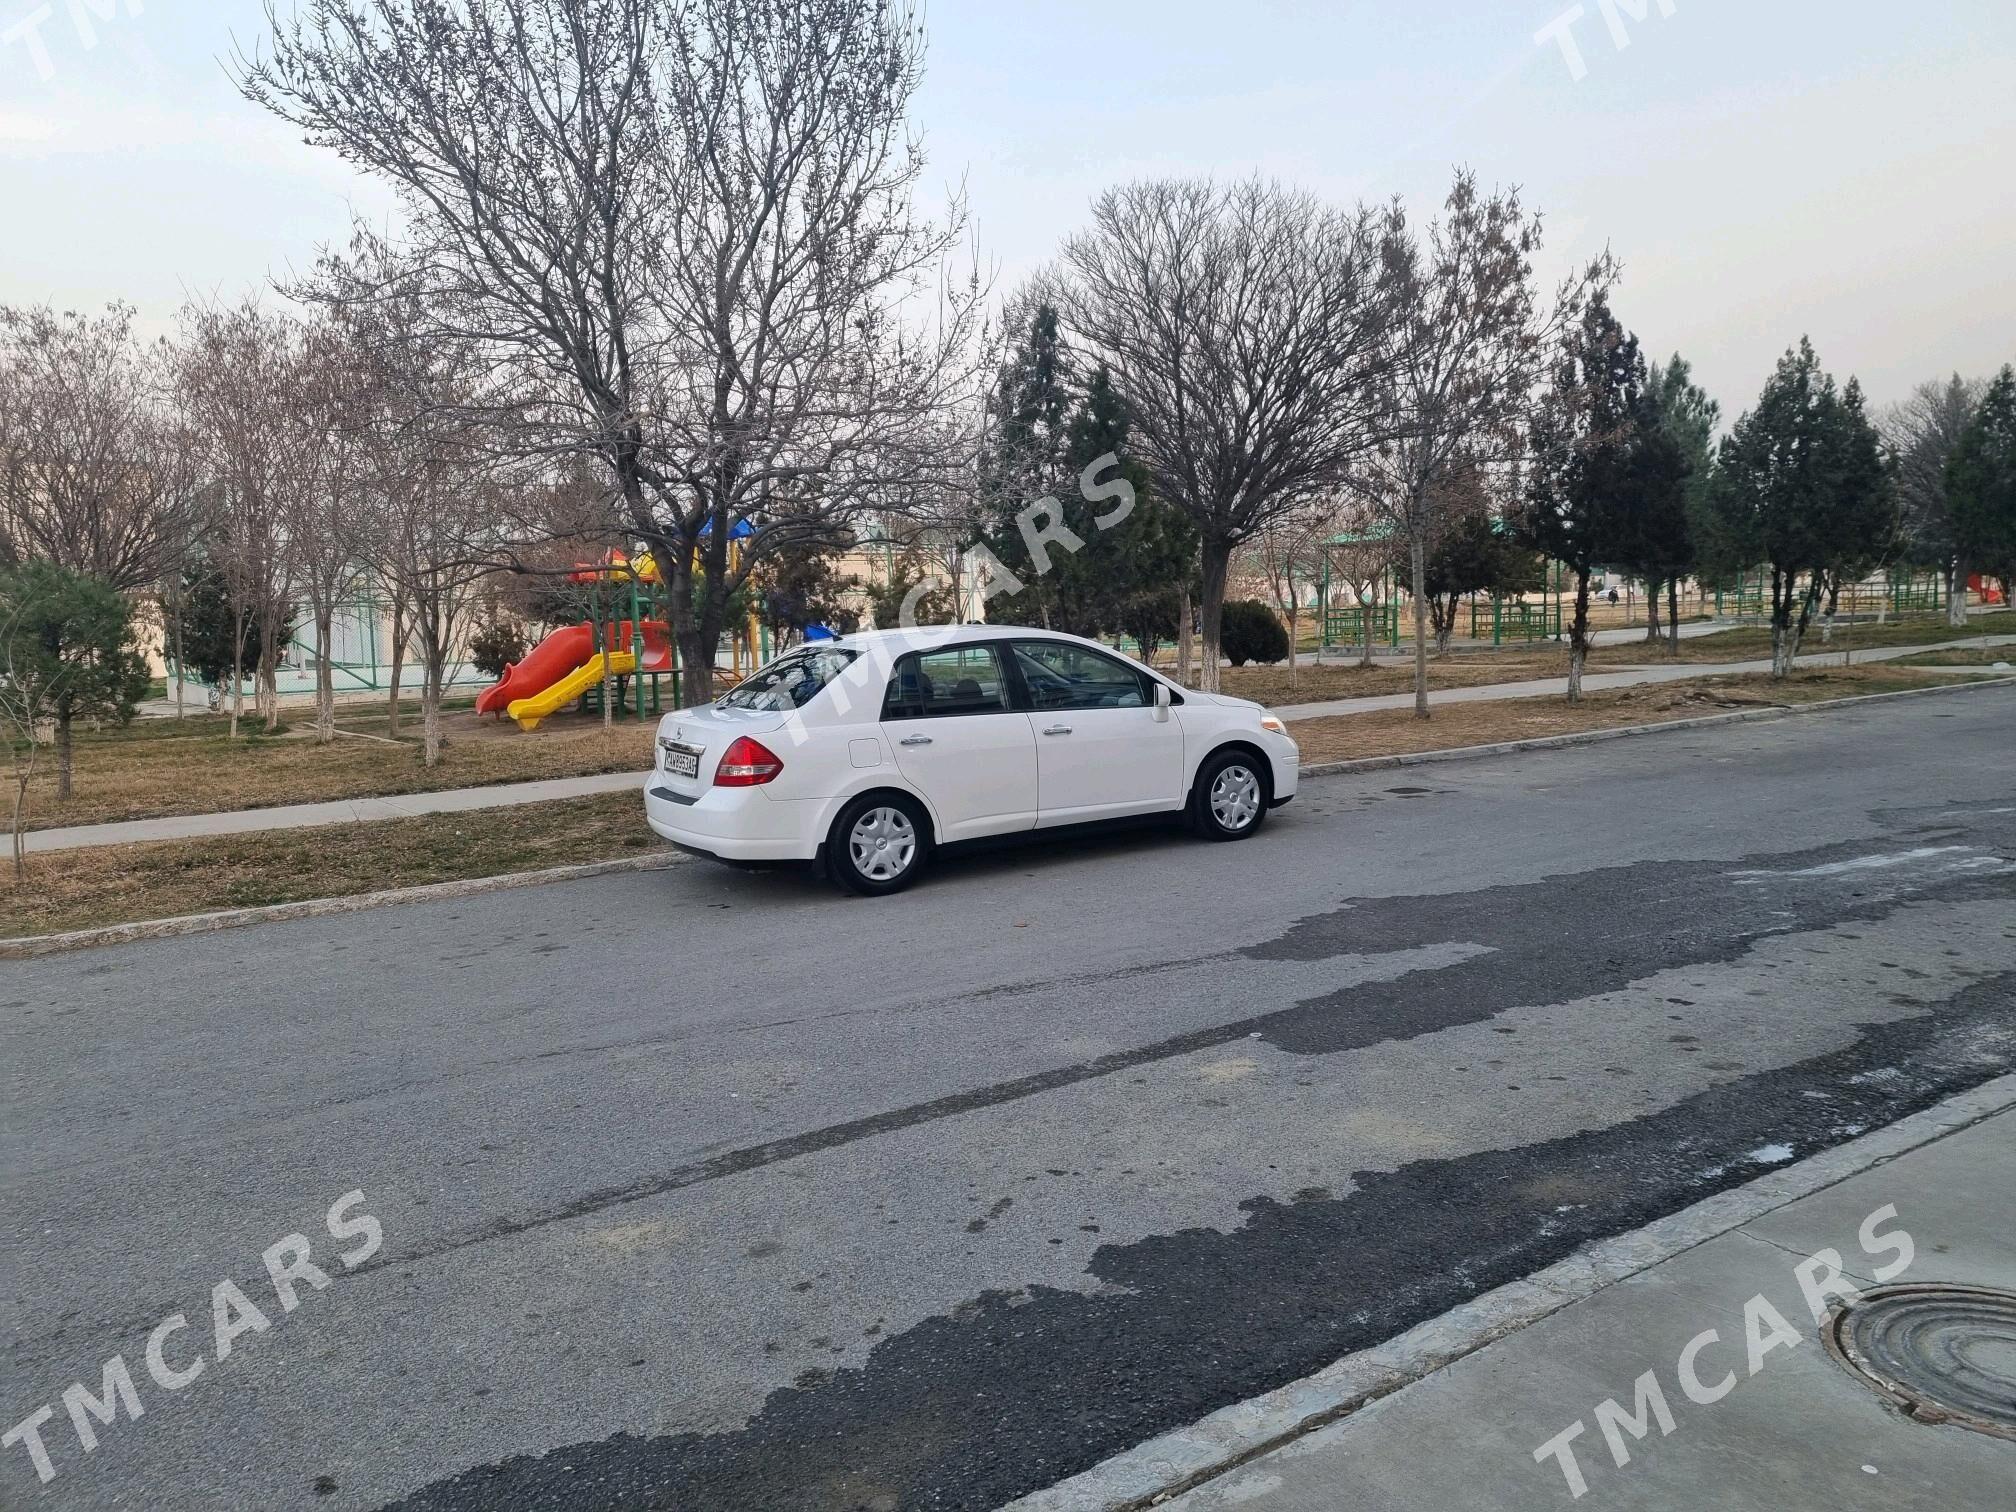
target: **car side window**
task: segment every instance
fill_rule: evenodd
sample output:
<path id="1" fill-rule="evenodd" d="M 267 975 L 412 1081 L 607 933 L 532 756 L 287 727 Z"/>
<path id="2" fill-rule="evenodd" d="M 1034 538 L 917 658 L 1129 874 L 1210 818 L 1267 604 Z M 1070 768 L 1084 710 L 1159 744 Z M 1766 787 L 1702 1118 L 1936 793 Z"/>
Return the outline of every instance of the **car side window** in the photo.
<path id="1" fill-rule="evenodd" d="M 1123 662 L 1090 649 L 1060 642 L 1035 641 L 1014 643 L 1017 670 L 1029 692 L 1032 707 L 1039 710 L 1065 710 L 1145 707 L 1153 702 L 1151 679 Z"/>
<path id="2" fill-rule="evenodd" d="M 925 718 L 1005 712 L 1010 706 L 1000 664 L 992 647 L 983 645 L 914 653 L 899 661 L 886 691 L 882 717 L 886 720 Z"/>

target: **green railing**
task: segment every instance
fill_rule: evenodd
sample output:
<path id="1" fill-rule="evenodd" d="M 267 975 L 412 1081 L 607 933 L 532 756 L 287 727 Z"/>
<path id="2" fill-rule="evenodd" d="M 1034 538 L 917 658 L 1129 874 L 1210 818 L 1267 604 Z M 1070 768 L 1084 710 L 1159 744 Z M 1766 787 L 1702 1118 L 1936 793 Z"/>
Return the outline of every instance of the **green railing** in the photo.
<path id="1" fill-rule="evenodd" d="M 1326 646 L 1348 646 L 1365 644 L 1368 639 L 1367 628 L 1369 623 L 1370 641 L 1398 647 L 1400 637 L 1400 615 L 1398 601 L 1390 601 L 1367 608 L 1362 606 L 1330 607 L 1324 615 L 1323 641 Z"/>
<path id="2" fill-rule="evenodd" d="M 1470 639 L 1482 640 L 1488 631 L 1492 646 L 1502 645 L 1508 640 L 1531 642 L 1546 639 L 1559 633 L 1558 605 L 1551 603 L 1533 603 L 1522 600 L 1491 599 L 1482 602 L 1473 597 L 1470 601 Z"/>

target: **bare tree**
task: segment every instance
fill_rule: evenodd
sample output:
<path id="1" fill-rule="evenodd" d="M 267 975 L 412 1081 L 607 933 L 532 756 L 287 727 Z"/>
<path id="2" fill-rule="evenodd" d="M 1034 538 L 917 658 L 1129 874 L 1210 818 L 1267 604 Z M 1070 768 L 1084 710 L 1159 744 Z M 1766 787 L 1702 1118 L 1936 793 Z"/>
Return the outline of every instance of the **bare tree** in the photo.
<path id="1" fill-rule="evenodd" d="M 212 508 L 207 550 L 223 571 L 230 593 L 235 623 L 230 732 L 235 739 L 242 714 L 243 654 L 253 628 L 259 632 L 254 692 L 268 729 L 278 728 L 277 665 L 292 620 L 293 541 L 286 526 L 297 436 L 287 417 L 296 356 L 296 330 L 291 319 L 249 298 L 237 304 L 192 303 L 182 311 L 182 330 L 172 357 L 177 397 L 198 445 L 208 485 L 203 493 Z"/>
<path id="2" fill-rule="evenodd" d="M 1432 485 L 1462 452 L 1487 468 L 1518 455 L 1522 428 L 1550 343 L 1588 298 L 1614 281 L 1616 267 L 1607 252 L 1561 286 L 1551 311 L 1541 311 L 1530 262 L 1541 243 L 1540 218 L 1526 213 L 1516 188 L 1484 195 L 1469 170 L 1458 171 L 1440 217 L 1429 224 L 1424 238 L 1396 237 L 1404 293 L 1391 341 L 1396 360 L 1381 370 L 1386 436 L 1360 467 L 1357 486 L 1391 518 L 1407 547 L 1414 625 L 1415 713 L 1428 719 L 1427 665 L 1429 636 L 1425 562 L 1441 521 L 1442 495 Z"/>
<path id="3" fill-rule="evenodd" d="M 515 560 L 514 549 L 526 535 L 527 496 L 520 477 L 487 453 L 467 416 L 475 409 L 483 378 L 474 350 L 462 345 L 431 346 L 416 338 L 429 317 L 409 282 L 402 296 L 348 308 L 345 323 L 356 374 L 350 411 L 361 446 L 358 516 L 353 532 L 359 562 L 391 590 L 420 661 L 423 763 L 438 765 L 443 742 L 442 703 L 452 667 L 482 600 L 481 585 Z"/>
<path id="4" fill-rule="evenodd" d="M 1924 565 L 1936 565 L 1942 573 L 1947 593 L 1949 627 L 1964 628 L 1967 622 L 1967 580 L 1969 564 L 1962 561 L 1952 531 L 1946 489 L 1947 464 L 1988 386 L 1981 380 L 1964 380 L 1956 373 L 1943 382 L 1933 380 L 1918 385 L 1908 398 L 1894 405 L 1880 418 L 1879 427 L 1895 460 L 1897 489 L 1904 514 L 1904 539 L 1911 556 Z"/>
<path id="5" fill-rule="evenodd" d="M 1259 532 L 1250 553 L 1250 564 L 1268 585 L 1269 593 L 1287 625 L 1289 641 L 1288 668 L 1290 687 L 1297 682 L 1301 604 L 1307 590 L 1321 575 L 1324 549 L 1336 527 L 1334 513 L 1319 500 L 1298 513 L 1277 519 Z"/>
<path id="6" fill-rule="evenodd" d="M 32 558 L 50 561 L 128 592 L 160 582 L 176 545 L 187 537 L 197 488 L 186 438 L 165 401 L 161 351 L 143 346 L 133 331 L 134 308 L 115 302 L 98 318 L 44 307 L 0 307 L 0 565 Z"/>
<path id="7" fill-rule="evenodd" d="M 283 416 L 293 443 L 282 504 L 298 588 L 307 600 L 314 635 L 316 739 L 324 745 L 335 740 L 334 637 L 337 610 L 354 597 L 364 577 L 360 528 L 367 515 L 365 495 L 370 483 L 365 433 L 373 418 L 369 409 L 369 362 L 338 323 L 322 319 L 307 326 L 290 364 Z"/>
<path id="8" fill-rule="evenodd" d="M 1336 488 L 1376 437 L 1383 417 L 1375 396 L 1394 355 L 1389 335 L 1399 289 L 1392 243 L 1400 224 L 1397 211 L 1338 211 L 1301 192 L 1256 178 L 1225 186 L 1205 180 L 1151 180 L 1109 190 L 1094 203 L 1091 228 L 1067 240 L 1054 299 L 1071 333 L 1107 363 L 1129 404 L 1132 443 L 1160 496 L 1188 512 L 1201 533 L 1203 652 L 1197 685 L 1210 692 L 1219 686 L 1220 625 L 1229 561 L 1242 542 Z"/>
<path id="9" fill-rule="evenodd" d="M 274 23 L 270 57 L 239 60 L 243 92 L 396 190 L 404 211 L 395 257 L 429 317 L 417 341 L 473 345 L 486 356 L 483 419 L 495 444 L 519 457 L 594 456 L 664 572 L 688 688 L 704 699 L 733 594 L 769 555 L 819 534 L 838 545 L 854 517 L 872 507 L 900 509 L 947 464 L 929 445 L 926 422 L 972 383 L 971 338 L 981 318 L 979 280 L 923 298 L 963 233 L 963 203 L 942 226 L 916 217 L 910 199 L 925 160 L 904 116 L 922 73 L 922 31 L 908 5 L 861 0 L 469 0 L 445 26 L 431 0 L 309 0 L 299 21 Z M 376 289 L 323 284 L 316 297 L 368 301 Z"/>
<path id="10" fill-rule="evenodd" d="M 1360 667 L 1371 667 L 1373 659 L 1373 621 L 1392 567 L 1394 550 L 1391 522 L 1377 504 L 1358 493 L 1343 495 L 1335 506 L 1334 538 L 1326 548 L 1332 588 L 1347 587 L 1360 614 Z"/>

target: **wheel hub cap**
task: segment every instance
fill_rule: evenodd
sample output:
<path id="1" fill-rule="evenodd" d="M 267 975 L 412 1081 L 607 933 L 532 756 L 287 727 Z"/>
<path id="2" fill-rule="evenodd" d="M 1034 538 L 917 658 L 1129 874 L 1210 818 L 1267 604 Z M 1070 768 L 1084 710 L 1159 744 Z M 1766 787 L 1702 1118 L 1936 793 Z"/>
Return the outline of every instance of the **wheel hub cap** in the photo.
<path id="1" fill-rule="evenodd" d="M 1261 798 L 1259 781 L 1253 771 L 1241 764 L 1224 768 L 1214 780 L 1209 797 L 1212 814 L 1221 826 L 1232 831 L 1244 829 L 1252 823 L 1260 810 Z"/>
<path id="2" fill-rule="evenodd" d="M 895 879 L 908 869 L 916 854 L 916 830 L 910 818 L 899 809 L 886 806 L 872 809 L 860 816 L 850 832 L 849 848 L 852 861 L 861 874 L 873 881 L 886 882 Z"/>

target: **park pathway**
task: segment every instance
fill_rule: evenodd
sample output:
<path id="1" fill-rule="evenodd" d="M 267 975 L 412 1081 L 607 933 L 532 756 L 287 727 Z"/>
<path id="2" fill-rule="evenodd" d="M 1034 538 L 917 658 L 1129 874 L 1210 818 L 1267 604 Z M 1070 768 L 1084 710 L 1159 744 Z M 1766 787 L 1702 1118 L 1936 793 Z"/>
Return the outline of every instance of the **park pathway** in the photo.
<path id="1" fill-rule="evenodd" d="M 469 811 L 609 793 L 642 786 L 644 772 L 608 774 L 406 794 L 58 828 L 30 832 L 24 838 L 28 853 L 404 818 L 419 815 Z M 1768 659 L 1715 664 L 1661 664 L 1584 675 L 1584 690 L 1597 691 L 1701 677 L 1767 672 Z M 1436 691 L 1431 700 L 1437 704 L 1564 695 L 1567 680 L 1557 677 Z M 1276 714 L 1289 721 L 1408 708 L 1414 700 L 1410 693 L 1340 699 L 1274 709 Z M 2016 635 L 1966 637 L 1938 644 L 1862 650 L 1851 653 L 1856 666 L 1945 649 L 2016 645 Z M 1842 664 L 1844 653 L 1831 651 L 1800 656 L 1798 665 L 1815 668 Z"/>

